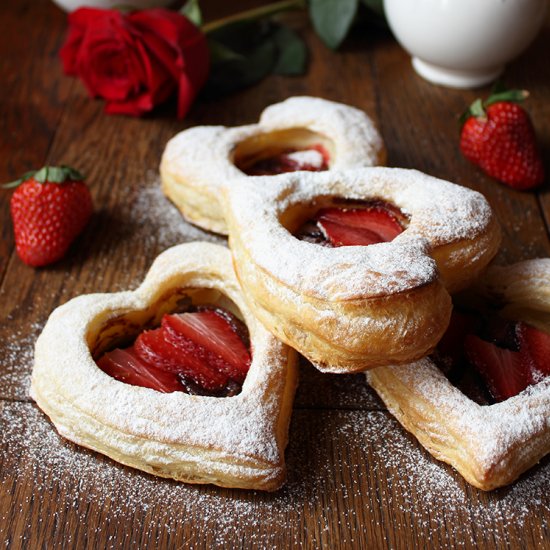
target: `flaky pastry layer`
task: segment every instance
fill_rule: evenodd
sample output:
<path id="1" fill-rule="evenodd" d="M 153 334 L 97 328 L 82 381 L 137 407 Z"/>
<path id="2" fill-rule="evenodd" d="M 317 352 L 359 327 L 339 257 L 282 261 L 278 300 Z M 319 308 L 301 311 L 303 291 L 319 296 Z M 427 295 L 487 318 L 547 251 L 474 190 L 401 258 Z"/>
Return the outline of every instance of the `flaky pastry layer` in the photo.
<path id="1" fill-rule="evenodd" d="M 448 291 L 455 291 L 477 276 L 495 255 L 500 239 L 500 231 L 491 208 L 480 193 L 410 170 L 375 167 L 343 171 L 288 173 L 267 179 L 262 177 L 241 179 L 225 189 L 226 218 L 230 231 L 230 243 L 238 276 L 249 304 L 268 329 L 308 358 L 323 371 L 352 372 L 419 359 L 432 350 L 446 329 L 450 315 L 451 303 Z M 406 229 L 391 242 L 372 245 L 329 248 L 297 239 L 292 232 L 311 215 L 334 199 L 379 200 L 396 205 L 408 218 Z M 442 275 L 440 282 L 437 267 Z"/>
<path id="2" fill-rule="evenodd" d="M 489 406 L 478 405 L 452 385 L 431 359 L 425 358 L 413 364 L 378 368 L 367 373 L 367 379 L 397 419 L 434 457 L 451 465 L 471 484 L 483 490 L 491 490 L 511 483 L 550 452 L 550 377 L 528 388 L 516 396 Z M 476 292 L 495 301 L 504 316 L 526 321 L 550 333 L 550 259 L 538 259 L 503 267 L 492 267 L 479 283 Z"/>
<path id="3" fill-rule="evenodd" d="M 291 98 L 270 106 L 264 110 L 257 124 L 230 128 L 222 126 L 199 126 L 181 132 L 169 141 L 162 156 L 160 171 L 163 191 L 189 221 L 205 229 L 227 235 L 227 229 L 220 200 L 222 186 L 231 184 L 232 179 L 246 177 L 235 165 L 238 158 L 264 149 L 293 147 L 299 149 L 321 143 L 330 154 L 329 169 L 343 169 L 352 167 L 384 164 L 386 155 L 382 140 L 372 121 L 364 112 L 352 107 L 318 98 L 304 96 Z"/>
<path id="4" fill-rule="evenodd" d="M 285 478 L 284 452 L 296 383 L 296 357 L 294 352 L 267 332 L 251 313 L 242 297 L 231 263 L 230 253 L 226 248 L 206 243 L 183 244 L 168 250 L 157 258 L 142 284 L 135 291 L 81 296 L 70 301 L 53 312 L 36 344 L 31 395 L 52 421 L 61 435 L 74 442 L 109 456 L 119 462 L 153 474 L 191 483 L 211 483 L 226 487 L 271 490 L 278 488 Z M 252 363 L 240 394 L 224 398 L 188 395 L 182 392 L 164 393 L 119 382 L 99 369 L 94 360 L 106 350 L 135 337 L 142 329 L 158 325 L 163 314 L 176 310 L 181 300 L 218 305 L 232 311 L 244 320 L 248 328 L 253 352 Z"/>

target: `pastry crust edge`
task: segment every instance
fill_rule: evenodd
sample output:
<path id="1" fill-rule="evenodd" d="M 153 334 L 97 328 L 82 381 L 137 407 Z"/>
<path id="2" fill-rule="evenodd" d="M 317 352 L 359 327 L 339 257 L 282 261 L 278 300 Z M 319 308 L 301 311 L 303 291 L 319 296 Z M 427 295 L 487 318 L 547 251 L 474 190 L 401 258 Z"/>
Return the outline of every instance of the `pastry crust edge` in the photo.
<path id="1" fill-rule="evenodd" d="M 37 342 L 30 395 L 49 417 L 61 435 L 78 444 L 104 454 L 121 463 L 155 475 L 192 483 L 211 483 L 224 487 L 275 491 L 284 481 L 286 474 L 284 451 L 288 441 L 288 430 L 297 380 L 297 361 L 295 352 L 277 341 L 253 317 L 239 293 L 237 281 L 232 270 L 229 250 L 207 243 L 193 243 L 173 247 L 157 258 L 140 287 L 132 292 L 90 295 L 71 300 L 53 313 Z M 188 270 L 192 264 L 196 272 L 193 279 L 216 264 L 223 281 L 213 281 L 210 286 L 219 290 L 236 304 L 244 317 L 255 346 L 253 362 L 240 394 L 230 398 L 198 397 L 178 392 L 177 401 L 183 406 L 200 402 L 199 407 L 215 406 L 219 399 L 234 401 L 237 408 L 255 391 L 254 384 L 257 379 L 261 385 L 262 401 L 272 418 L 268 433 L 260 433 L 262 427 L 252 427 L 252 431 L 260 438 L 275 440 L 264 443 L 271 449 L 268 453 L 229 449 L 212 439 L 203 445 L 162 436 L 162 429 L 151 438 L 147 433 L 156 430 L 147 424 L 143 431 L 122 420 L 119 426 L 98 404 L 91 407 L 79 394 L 79 389 L 67 388 L 63 383 L 64 376 L 55 361 L 56 352 L 71 344 L 60 338 L 59 323 L 70 322 L 75 309 L 86 308 L 88 319 L 76 328 L 82 338 L 99 315 L 105 316 L 114 295 L 120 298 L 114 309 L 118 315 L 122 310 L 133 311 L 152 304 L 159 281 L 169 285 L 178 279 L 178 257 Z M 161 396 L 175 396 L 118 382 L 100 370 L 89 354 L 86 367 L 94 373 L 92 381 L 118 386 L 110 395 L 141 394 L 143 399 Z M 197 254 L 207 255 L 202 260 L 190 259 Z M 108 409 L 110 402 L 103 405 Z"/>

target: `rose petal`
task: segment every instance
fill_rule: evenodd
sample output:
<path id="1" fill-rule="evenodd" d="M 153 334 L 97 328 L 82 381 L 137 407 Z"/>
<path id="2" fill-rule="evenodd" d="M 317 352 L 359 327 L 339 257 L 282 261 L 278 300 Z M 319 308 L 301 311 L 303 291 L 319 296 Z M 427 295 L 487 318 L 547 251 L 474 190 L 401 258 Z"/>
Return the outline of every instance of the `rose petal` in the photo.
<path id="1" fill-rule="evenodd" d="M 188 110 L 196 94 L 207 78 L 209 67 L 209 53 L 205 37 L 191 22 L 177 12 L 161 9 L 142 10 L 125 15 L 116 10 L 105 10 L 90 8 L 82 8 L 69 15 L 70 26 L 66 41 L 60 52 L 65 72 L 81 78 L 90 95 L 104 98 L 107 102 L 105 110 L 109 113 L 139 115 L 149 111 L 156 105 L 164 101 L 177 89 L 178 93 L 178 117 L 183 116 Z"/>
<path id="2" fill-rule="evenodd" d="M 154 62 L 150 57 L 150 53 L 147 49 L 145 44 L 139 42 L 139 48 L 146 73 L 144 77 L 144 86 L 149 94 L 154 105 L 158 104 L 166 100 L 176 89 L 176 83 L 172 76 L 161 64 Z"/>
<path id="3" fill-rule="evenodd" d="M 209 52 L 205 36 L 188 20 L 179 14 L 167 10 L 157 9 L 138 12 L 131 16 L 133 22 L 142 30 L 144 41 L 150 51 L 169 69 L 178 83 L 178 118 L 182 118 L 187 112 L 197 93 L 206 81 L 209 71 Z"/>
<path id="4" fill-rule="evenodd" d="M 183 119 L 189 110 L 196 94 L 196 92 L 188 77 L 185 73 L 182 73 L 179 82 L 178 96 L 177 111 L 177 115 L 178 119 Z"/>
<path id="5" fill-rule="evenodd" d="M 135 116 L 140 116 L 152 110 L 155 105 L 152 101 L 149 93 L 146 92 L 142 94 L 126 100 L 118 102 L 114 101 L 109 101 L 106 103 L 104 111 L 108 114 L 117 114 Z"/>
<path id="6" fill-rule="evenodd" d="M 194 25 L 184 16 L 174 11 L 159 8 L 133 12 L 128 16 L 128 20 L 138 28 L 145 29 L 155 33 L 174 48 L 181 48 L 183 37 L 192 38 L 196 36 L 203 36 L 200 30 Z"/>

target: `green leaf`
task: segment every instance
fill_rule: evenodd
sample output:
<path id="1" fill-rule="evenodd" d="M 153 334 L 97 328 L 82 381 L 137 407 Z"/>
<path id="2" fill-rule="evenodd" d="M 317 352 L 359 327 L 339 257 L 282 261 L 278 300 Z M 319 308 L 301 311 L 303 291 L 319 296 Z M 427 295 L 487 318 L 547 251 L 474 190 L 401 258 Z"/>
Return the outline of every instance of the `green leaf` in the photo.
<path id="1" fill-rule="evenodd" d="M 273 69 L 273 73 L 283 75 L 300 75 L 304 73 L 306 69 L 308 57 L 308 53 L 307 48 L 303 40 L 292 30 L 286 26 L 280 25 L 275 31 L 272 38 L 278 50 L 278 58 Z"/>
<path id="2" fill-rule="evenodd" d="M 362 3 L 368 8 L 374 12 L 381 16 L 385 16 L 384 7 L 384 0 L 362 0 Z"/>
<path id="3" fill-rule="evenodd" d="M 202 24 L 203 19 L 202 14 L 199 4 L 199 0 L 188 0 L 182 8 L 181 7 L 180 13 L 189 19 L 193 23 L 199 28 Z"/>
<path id="4" fill-rule="evenodd" d="M 357 11 L 359 0 L 310 0 L 309 9 L 312 22 L 315 30 L 326 45 L 332 49 L 336 49 L 342 42 L 346 36 L 350 28 Z"/>
<path id="5" fill-rule="evenodd" d="M 235 51 L 222 43 L 214 39 L 208 38 L 208 44 L 210 52 L 210 58 L 213 65 L 223 62 L 243 60 L 244 56 Z"/>
<path id="6" fill-rule="evenodd" d="M 202 93 L 206 97 L 213 98 L 230 93 L 255 83 L 271 73 L 277 59 L 277 48 L 272 36 L 274 30 L 272 25 L 255 22 L 239 22 L 212 32 L 209 36 L 209 45 L 215 52 L 208 81 Z"/>
<path id="7" fill-rule="evenodd" d="M 272 73 L 295 75 L 304 73 L 307 62 L 307 49 L 304 43 L 296 33 L 287 27 L 264 20 L 248 21 L 235 22 L 215 29 L 208 34 L 208 40 L 212 63 L 208 82 L 201 95 L 207 98 L 213 98 L 230 93 L 255 83 Z"/>

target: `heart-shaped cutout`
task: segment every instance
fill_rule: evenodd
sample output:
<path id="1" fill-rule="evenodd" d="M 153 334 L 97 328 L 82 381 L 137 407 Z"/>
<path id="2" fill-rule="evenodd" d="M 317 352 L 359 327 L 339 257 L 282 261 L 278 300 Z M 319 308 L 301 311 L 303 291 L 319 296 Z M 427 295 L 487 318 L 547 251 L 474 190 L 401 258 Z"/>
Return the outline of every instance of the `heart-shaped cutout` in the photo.
<path id="1" fill-rule="evenodd" d="M 367 374 L 367 379 L 397 419 L 434 457 L 451 465 L 471 484 L 483 490 L 490 490 L 511 483 L 550 452 L 550 376 L 528 387 L 519 394 L 492 405 L 479 405 L 453 385 L 430 358 L 425 358 L 413 364 L 374 369 Z M 476 290 L 484 296 L 498 301 L 503 316 L 516 320 L 522 320 L 550 334 L 550 259 L 529 260 L 509 266 L 490 268 Z"/>
<path id="2" fill-rule="evenodd" d="M 229 184 L 233 179 L 243 177 L 244 173 L 265 174 L 281 171 L 337 169 L 384 164 L 385 150 L 381 137 L 369 117 L 356 108 L 314 97 L 293 97 L 264 109 L 257 124 L 230 128 L 222 126 L 199 126 L 181 132 L 169 141 L 163 155 L 160 168 L 163 191 L 189 221 L 205 229 L 227 235 L 227 229 L 220 200 L 221 186 Z"/>
<path id="3" fill-rule="evenodd" d="M 500 230 L 490 206 L 480 193 L 411 170 L 375 167 L 344 171 L 290 173 L 268 178 L 242 178 L 225 187 L 226 218 L 230 232 L 230 246 L 235 259 L 235 267 L 249 305 L 270 331 L 304 355 L 322 371 L 354 372 L 389 364 L 409 362 L 406 357 L 418 359 L 434 348 L 444 332 L 450 316 L 451 302 L 448 292 L 464 287 L 483 270 L 496 253 L 500 240 Z M 336 207 L 366 210 L 373 201 L 383 205 L 375 211 L 385 210 L 402 229 L 391 241 L 367 246 L 326 247 L 298 238 L 305 223 Z M 389 223 L 379 216 L 374 221 L 369 217 L 366 229 L 386 232 Z"/>
<path id="4" fill-rule="evenodd" d="M 295 352 L 268 333 L 250 312 L 242 297 L 232 266 L 230 253 L 226 248 L 206 243 L 192 243 L 178 246 L 168 250 L 157 258 L 142 284 L 135 291 L 81 296 L 70 301 L 53 312 L 36 344 L 31 394 L 42 410 L 49 416 L 61 435 L 74 442 L 107 455 L 121 463 L 158 475 L 192 483 L 213 483 L 221 486 L 273 490 L 280 486 L 285 476 L 284 454 L 296 380 Z M 249 329 L 253 360 L 239 394 L 231 397 L 218 397 L 189 395 L 180 391 L 165 393 L 120 382 L 102 371 L 94 361 L 104 352 L 132 341 L 143 329 L 158 326 L 164 314 L 177 311 L 182 300 L 224 308 L 240 317 Z"/>

